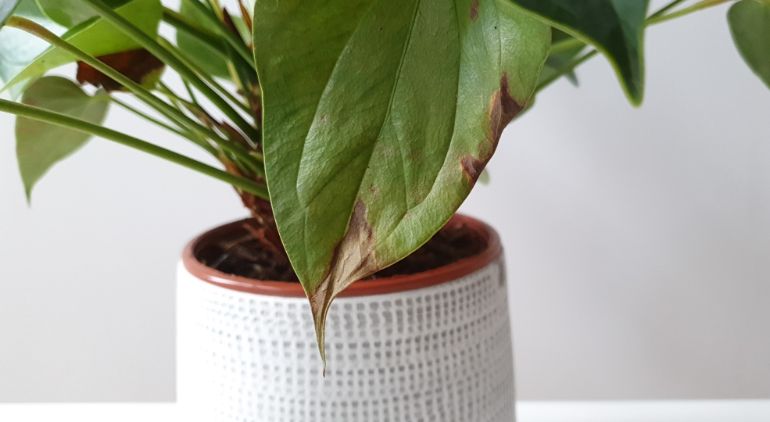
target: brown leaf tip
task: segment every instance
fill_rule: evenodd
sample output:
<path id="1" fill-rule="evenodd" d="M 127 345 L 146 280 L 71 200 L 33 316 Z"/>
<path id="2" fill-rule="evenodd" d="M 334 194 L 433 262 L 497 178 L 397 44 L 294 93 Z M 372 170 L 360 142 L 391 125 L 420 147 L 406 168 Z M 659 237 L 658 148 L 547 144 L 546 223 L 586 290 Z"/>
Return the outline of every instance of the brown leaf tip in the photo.
<path id="1" fill-rule="evenodd" d="M 479 13 L 479 9 L 480 3 L 479 5 L 479 0 L 472 0 L 470 10 L 470 19 L 473 21 L 477 20 Z"/>
<path id="2" fill-rule="evenodd" d="M 510 121 L 520 113 L 523 108 L 510 94 L 509 82 L 507 74 L 503 73 L 500 80 L 500 89 L 493 94 L 490 110 L 490 128 L 492 139 L 496 144 L 502 134 L 503 130 Z"/>

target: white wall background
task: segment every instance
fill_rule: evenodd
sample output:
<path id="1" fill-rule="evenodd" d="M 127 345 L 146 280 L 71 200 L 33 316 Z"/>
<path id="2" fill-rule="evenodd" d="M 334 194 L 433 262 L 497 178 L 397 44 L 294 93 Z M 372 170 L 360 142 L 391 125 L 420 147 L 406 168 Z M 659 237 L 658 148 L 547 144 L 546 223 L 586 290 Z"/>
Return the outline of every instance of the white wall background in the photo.
<path id="1" fill-rule="evenodd" d="M 580 89 L 561 81 L 539 97 L 537 107 L 508 130 L 491 165 L 492 185 L 476 189 L 463 210 L 493 223 L 503 235 L 509 263 L 520 398 L 531 399 L 770 398 L 770 93 L 745 67 L 732 47 L 722 8 L 650 29 L 647 46 L 648 80 L 646 105 L 638 111 L 627 105 L 606 62 L 597 59 L 580 69 Z M 184 243 L 203 229 L 245 215 L 234 194 L 223 184 L 98 139 L 52 172 L 37 188 L 32 209 L 26 207 L 14 157 L 13 120 L 0 115 L 0 334 L 0 401 L 166 401 L 174 398 L 174 264 Z M 189 152 L 194 151 L 117 109 L 110 116 L 108 124 Z"/>

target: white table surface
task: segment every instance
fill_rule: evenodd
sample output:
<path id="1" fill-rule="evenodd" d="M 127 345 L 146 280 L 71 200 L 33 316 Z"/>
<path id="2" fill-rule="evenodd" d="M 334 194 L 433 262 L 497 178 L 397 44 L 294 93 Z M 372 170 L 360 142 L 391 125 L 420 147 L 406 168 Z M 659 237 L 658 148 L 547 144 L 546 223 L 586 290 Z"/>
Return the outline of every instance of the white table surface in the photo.
<path id="1" fill-rule="evenodd" d="M 758 400 L 754 401 L 644 401 L 602 402 L 521 402 L 518 406 L 518 422 L 770 422 L 770 400 Z M 182 417 L 179 408 L 173 404 L 0 404 L 0 421 L 11 422 L 191 422 L 190 418 Z"/>

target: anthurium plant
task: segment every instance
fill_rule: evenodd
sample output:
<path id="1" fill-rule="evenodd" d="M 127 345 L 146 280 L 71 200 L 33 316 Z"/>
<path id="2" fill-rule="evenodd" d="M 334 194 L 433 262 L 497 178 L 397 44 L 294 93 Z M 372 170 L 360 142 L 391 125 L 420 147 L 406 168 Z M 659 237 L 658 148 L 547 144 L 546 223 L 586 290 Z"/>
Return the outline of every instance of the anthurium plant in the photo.
<path id="1" fill-rule="evenodd" d="M 436 234 L 461 205 L 494 153 L 504 127 L 532 105 L 535 94 L 562 76 L 576 82 L 575 68 L 598 54 L 609 60 L 630 103 L 640 105 L 644 91 L 644 33 L 653 26 L 722 4 L 729 4 L 727 17 L 737 49 L 758 77 L 770 87 L 770 0 L 673 0 L 657 11 L 649 11 L 649 0 L 262 0 L 251 1 L 183 0 L 171 8 L 158 0 L 0 0 L 0 74 L 7 99 L 0 100 L 0 111 L 17 115 L 16 136 L 19 167 L 27 195 L 51 167 L 84 145 L 93 136 L 122 144 L 232 184 L 257 222 L 265 247 L 274 249 L 274 259 L 288 264 L 308 295 L 322 346 L 325 317 L 333 298 L 353 282 L 404 259 Z M 102 125 L 110 106 L 122 107 L 203 149 L 222 165 L 215 167 Z M 176 90 L 164 83 L 163 73 L 175 72 L 183 82 Z M 162 24 L 175 29 L 176 39 L 165 39 L 158 30 Z"/>

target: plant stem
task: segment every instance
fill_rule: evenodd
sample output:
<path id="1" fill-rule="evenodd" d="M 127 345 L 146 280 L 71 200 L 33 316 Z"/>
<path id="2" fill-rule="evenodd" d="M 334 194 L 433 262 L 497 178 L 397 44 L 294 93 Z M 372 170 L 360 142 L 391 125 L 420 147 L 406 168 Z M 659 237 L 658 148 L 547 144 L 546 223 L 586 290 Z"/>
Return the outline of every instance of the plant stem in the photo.
<path id="1" fill-rule="evenodd" d="M 264 199 L 270 199 L 265 187 L 251 180 L 237 176 L 195 160 L 180 154 L 126 134 L 68 116 L 36 107 L 0 99 L 0 111 L 78 131 L 84 133 L 94 135 L 155 156 L 180 165 L 228 183 L 235 187 Z"/>
<path id="2" fill-rule="evenodd" d="M 728 2 L 733 0 L 704 0 L 691 6 L 668 14 L 665 13 L 686 0 L 673 0 L 651 15 L 645 22 L 645 26 L 655 25 L 670 20 L 690 14 L 694 12 Z M 558 70 L 558 72 L 551 77 L 541 82 L 536 89 L 537 93 L 561 77 L 571 72 L 579 65 L 596 55 L 599 52 L 595 49 L 573 60 Z M 550 53 L 561 52 L 577 47 L 582 44 L 582 41 L 575 39 L 570 39 L 553 44 Z"/>
<path id="3" fill-rule="evenodd" d="M 205 16 L 205 19 L 215 27 L 219 33 L 225 40 L 239 55 L 246 63 L 250 65 L 253 70 L 256 70 L 252 53 L 248 49 L 240 37 L 228 30 L 219 19 L 217 15 L 213 15 L 208 8 L 197 0 L 181 0 L 186 2 L 191 6 L 195 8 L 201 15 Z M 212 8 L 217 6 L 212 5 Z M 214 9 L 218 11 L 220 9 Z"/>
<path id="4" fill-rule="evenodd" d="M 145 113 L 134 107 L 120 100 L 113 95 L 111 97 L 111 101 L 128 111 L 150 122 L 155 124 L 184 138 L 188 138 L 194 136 L 188 132 L 185 132 L 166 123 Z"/>
<path id="5" fill-rule="evenodd" d="M 558 79 L 567 74 L 573 71 L 576 67 L 598 54 L 598 51 L 594 49 L 571 61 L 564 66 L 559 69 L 559 71 L 550 77 L 540 82 L 536 88 L 536 92 L 543 89 Z"/>
<path id="6" fill-rule="evenodd" d="M 98 70 L 126 88 L 144 102 L 174 122 L 181 127 L 185 127 L 205 138 L 216 134 L 198 124 L 173 107 L 169 105 L 154 95 L 145 88 L 105 63 L 86 53 L 35 22 L 22 17 L 14 16 L 8 20 L 7 25 L 27 32 L 73 55 L 77 59 L 86 63 Z M 203 140 L 192 138 L 192 140 L 209 152 L 214 153 L 210 146 Z"/>
<path id="7" fill-rule="evenodd" d="M 179 31 L 183 31 L 208 46 L 225 60 L 227 57 L 222 51 L 222 44 L 220 39 L 214 33 L 191 22 L 183 15 L 167 7 L 164 7 L 163 12 L 163 20 L 167 23 L 175 28 Z"/>
<path id="8" fill-rule="evenodd" d="M 261 164 L 255 159 L 243 148 L 220 136 L 212 130 L 201 125 L 194 121 L 179 110 L 171 106 L 154 95 L 141 85 L 135 82 L 110 66 L 79 49 L 33 21 L 20 17 L 12 17 L 8 20 L 7 25 L 26 31 L 69 53 L 103 73 L 123 86 L 147 104 L 181 127 L 190 130 L 196 136 L 186 137 L 214 156 L 219 156 L 206 139 L 211 138 L 221 149 L 237 157 L 252 169 L 256 167 L 261 168 Z"/>
<path id="9" fill-rule="evenodd" d="M 660 23 L 690 14 L 697 11 L 722 4 L 733 0 L 702 0 L 702 1 L 691 6 L 682 9 L 678 11 L 667 14 L 663 14 L 649 18 L 646 25 L 652 25 Z"/>
<path id="10" fill-rule="evenodd" d="M 221 97 L 188 66 L 171 51 L 160 44 L 147 34 L 110 8 L 100 0 L 82 0 L 91 6 L 102 18 L 111 23 L 118 29 L 127 35 L 151 53 L 177 71 L 180 75 L 191 83 L 241 129 L 247 136 L 256 138 L 258 133 L 226 100 Z"/>

